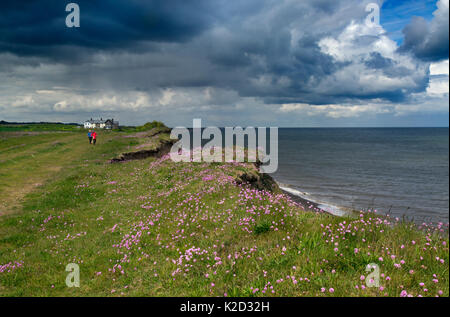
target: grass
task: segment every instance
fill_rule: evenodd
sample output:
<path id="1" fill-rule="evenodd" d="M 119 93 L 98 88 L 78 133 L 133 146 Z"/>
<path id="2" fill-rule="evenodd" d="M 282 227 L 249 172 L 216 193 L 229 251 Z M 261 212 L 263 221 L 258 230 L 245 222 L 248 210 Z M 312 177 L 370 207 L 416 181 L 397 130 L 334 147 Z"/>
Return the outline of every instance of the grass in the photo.
<path id="1" fill-rule="evenodd" d="M 0 124 L 0 132 L 12 132 L 16 131 L 21 132 L 33 132 L 52 131 L 50 132 L 58 131 L 75 132 L 80 130 L 82 127 L 74 124 L 67 124 L 47 123 L 43 124 L 37 123 L 10 123 L 6 124 Z"/>
<path id="2" fill-rule="evenodd" d="M 256 225 L 254 230 L 255 234 L 262 234 L 267 232 L 270 231 L 271 227 L 271 225 L 270 221 L 266 220 L 267 221 L 262 221 Z"/>
<path id="3" fill-rule="evenodd" d="M 130 133 L 135 132 L 142 132 L 149 131 L 155 129 L 162 129 L 167 128 L 164 123 L 157 121 L 151 121 L 153 122 L 149 122 L 141 126 L 121 126 L 118 131 L 122 131 Z"/>
<path id="4" fill-rule="evenodd" d="M 235 183 L 236 173 L 252 169 L 245 164 L 174 163 L 167 157 L 109 165 L 109 160 L 142 145 L 153 144 L 166 135 L 146 139 L 143 135 L 129 135 L 123 132 L 101 132 L 97 146 L 90 146 L 84 134 L 73 132 L 20 135 L 0 133 L 0 202 L 9 207 L 7 214 L 0 216 L 0 296 L 404 296 L 448 296 L 449 272 L 448 226 L 422 226 L 383 217 L 373 213 L 363 213 L 356 219 L 334 217 L 324 213 L 309 210 L 277 192 L 260 191 Z M 80 266 L 80 288 L 68 288 L 65 283 L 67 274 L 65 266 L 74 262 Z M 366 288 L 366 268 L 372 262 L 380 267 L 380 287 Z M 40 186 L 28 186 L 37 182 Z"/>

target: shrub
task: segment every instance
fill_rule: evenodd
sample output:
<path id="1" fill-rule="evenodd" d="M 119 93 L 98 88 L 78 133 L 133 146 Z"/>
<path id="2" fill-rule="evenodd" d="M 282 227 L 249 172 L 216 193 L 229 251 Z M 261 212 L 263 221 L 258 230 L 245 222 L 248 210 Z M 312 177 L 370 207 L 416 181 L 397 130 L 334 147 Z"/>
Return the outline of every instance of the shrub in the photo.
<path id="1" fill-rule="evenodd" d="M 260 234 L 266 233 L 266 232 L 270 231 L 271 226 L 270 222 L 266 221 L 264 221 L 257 224 L 256 225 L 254 230 L 255 234 L 259 235 Z"/>

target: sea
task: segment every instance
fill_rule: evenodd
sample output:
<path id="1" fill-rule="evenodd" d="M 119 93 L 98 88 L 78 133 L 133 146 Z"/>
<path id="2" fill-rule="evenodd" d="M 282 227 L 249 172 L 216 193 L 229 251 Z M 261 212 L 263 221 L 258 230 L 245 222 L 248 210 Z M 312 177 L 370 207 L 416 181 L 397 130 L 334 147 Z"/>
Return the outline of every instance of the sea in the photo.
<path id="1" fill-rule="evenodd" d="M 449 223 L 449 128 L 280 128 L 278 134 L 279 169 L 271 175 L 279 184 L 282 189 L 291 193 L 319 204 L 320 208 L 337 215 L 342 215 L 352 210 L 370 210 L 417 222 Z"/>

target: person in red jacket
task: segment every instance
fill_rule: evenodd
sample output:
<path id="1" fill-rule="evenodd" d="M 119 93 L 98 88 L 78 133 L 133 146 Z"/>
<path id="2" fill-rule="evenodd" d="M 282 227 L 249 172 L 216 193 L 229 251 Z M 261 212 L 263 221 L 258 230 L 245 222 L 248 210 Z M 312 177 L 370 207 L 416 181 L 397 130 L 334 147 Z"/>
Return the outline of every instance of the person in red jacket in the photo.
<path id="1" fill-rule="evenodd" d="M 91 136 L 92 136 L 92 140 L 94 145 L 96 144 L 97 134 L 93 129 Z"/>

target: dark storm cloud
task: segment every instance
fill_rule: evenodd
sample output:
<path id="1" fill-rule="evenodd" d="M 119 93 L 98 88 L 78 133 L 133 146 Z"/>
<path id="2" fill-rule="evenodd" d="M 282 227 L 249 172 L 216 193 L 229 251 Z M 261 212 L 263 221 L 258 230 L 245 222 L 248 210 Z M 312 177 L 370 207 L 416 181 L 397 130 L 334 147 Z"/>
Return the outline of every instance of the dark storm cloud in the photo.
<path id="1" fill-rule="evenodd" d="M 205 0 L 197 0 L 181 1 L 173 0 L 155 1 L 104 0 L 100 1 L 80 0 L 74 1 L 79 5 L 81 13 L 81 28 L 66 28 L 65 23 L 66 13 L 65 8 L 69 1 L 37 0 L 35 1 L 0 1 L 0 52 L 5 51 L 21 55 L 46 55 L 51 54 L 60 55 L 62 46 L 66 46 L 101 49 L 134 48 L 141 41 L 181 42 L 186 41 L 203 31 L 213 21 L 210 15 L 211 9 L 211 1 Z"/>
<path id="2" fill-rule="evenodd" d="M 412 52 L 417 57 L 426 61 L 438 61 L 449 58 L 449 10 L 448 1 L 438 1 L 438 10 L 435 11 L 433 20 L 429 24 L 423 17 L 414 17 L 409 25 L 406 26 L 403 31 L 404 37 L 404 42 L 400 50 L 404 52 Z"/>

